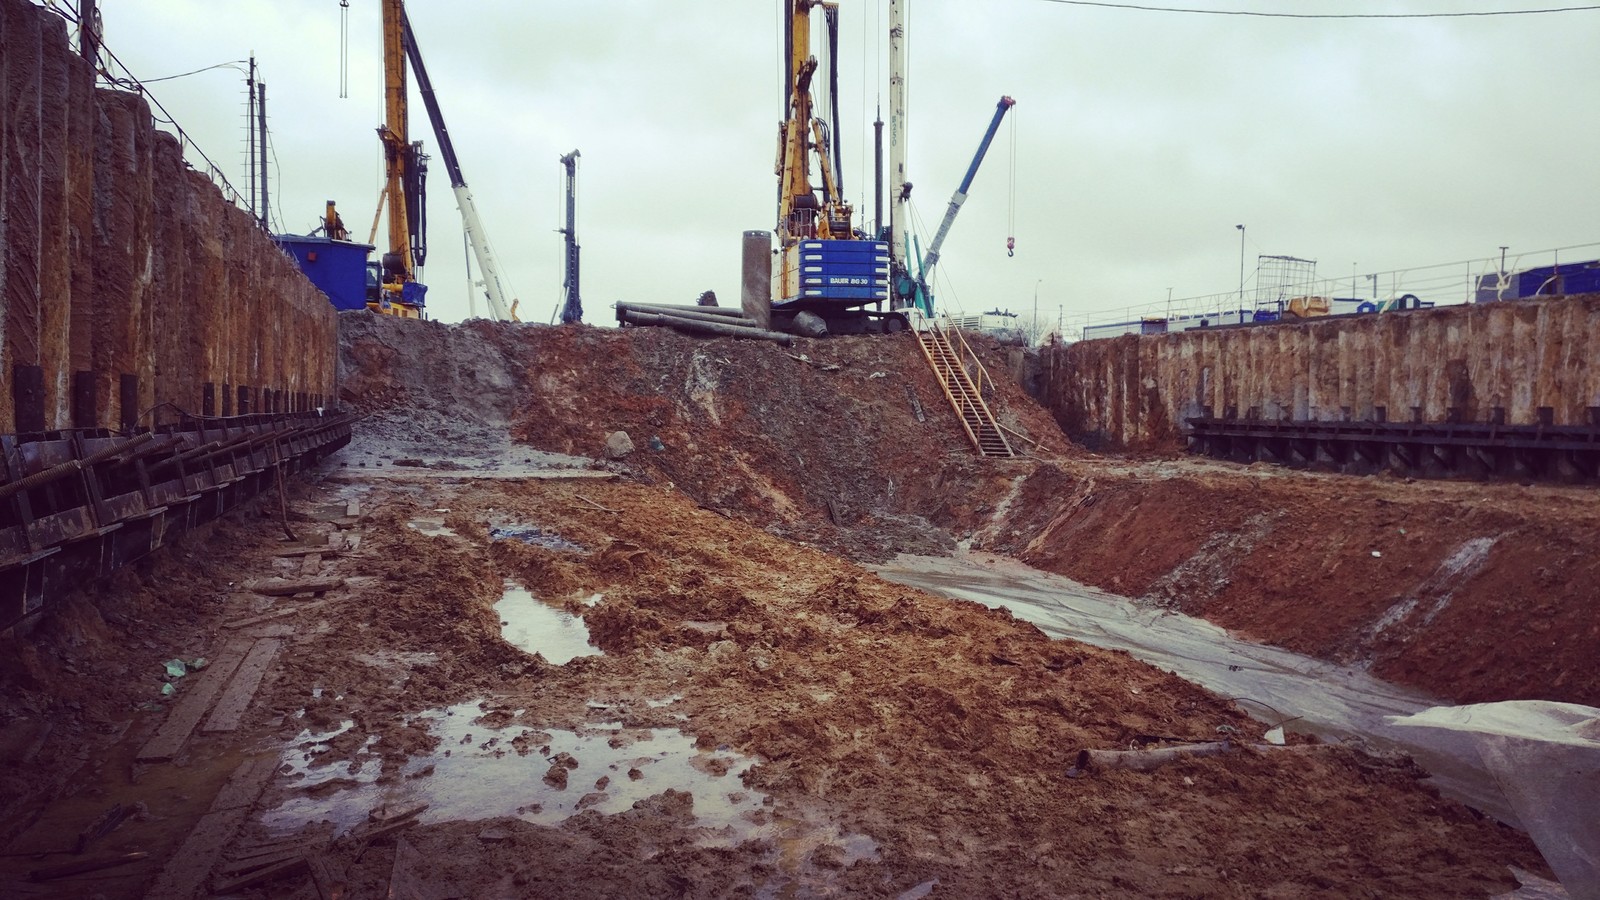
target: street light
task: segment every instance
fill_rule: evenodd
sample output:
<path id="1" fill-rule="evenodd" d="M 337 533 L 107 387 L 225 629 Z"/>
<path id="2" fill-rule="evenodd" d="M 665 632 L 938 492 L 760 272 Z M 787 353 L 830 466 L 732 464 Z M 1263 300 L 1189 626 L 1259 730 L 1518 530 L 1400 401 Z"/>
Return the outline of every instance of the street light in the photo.
<path id="1" fill-rule="evenodd" d="M 1030 346 L 1038 341 L 1042 335 L 1038 326 L 1038 290 L 1041 283 L 1042 285 L 1042 277 L 1036 281 L 1034 297 L 1034 303 L 1032 323 L 1033 340 L 1030 342 Z"/>
<path id="2" fill-rule="evenodd" d="M 1246 227 L 1243 223 L 1236 226 L 1241 235 L 1240 268 L 1238 298 L 1238 306 L 1241 311 L 1243 308 L 1243 294 L 1245 263 L 1245 243 Z"/>

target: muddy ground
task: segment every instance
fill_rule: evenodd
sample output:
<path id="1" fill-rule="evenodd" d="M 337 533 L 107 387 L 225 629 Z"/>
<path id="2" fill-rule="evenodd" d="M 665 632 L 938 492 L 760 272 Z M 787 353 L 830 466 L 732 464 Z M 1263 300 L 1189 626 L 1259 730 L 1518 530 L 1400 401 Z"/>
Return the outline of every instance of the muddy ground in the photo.
<path id="1" fill-rule="evenodd" d="M 290 493 L 286 536 L 270 501 L 68 603 L 3 648 L 5 771 L 1 882 L 11 894 L 39 893 L 28 873 L 63 862 L 97 817 L 120 802 L 133 813 L 86 854 L 149 853 L 122 866 L 48 882 L 44 895 L 130 897 L 163 890 L 187 865 L 215 888 L 253 852 L 298 835 L 291 858 L 311 861 L 235 895 L 380 897 L 789 896 L 1490 896 L 1516 887 L 1510 867 L 1549 874 L 1527 838 L 1434 793 L 1407 760 L 1369 755 L 1357 746 L 1262 747 L 1263 726 L 1230 701 L 1121 654 L 1050 639 L 1008 614 L 886 583 L 851 562 L 975 541 L 1062 569 L 1085 566 L 1092 547 L 1130 539 L 1114 519 L 1083 525 L 1085 486 L 1146 484 L 1139 464 L 1108 464 L 1066 447 L 1048 418 L 1009 381 L 992 398 L 1004 421 L 1044 444 L 1014 463 L 975 462 L 910 342 L 809 341 L 796 348 L 586 329 L 418 326 L 360 317 L 348 323 L 346 400 L 371 412 L 357 441 Z M 208 675 L 161 676 L 166 659 L 223 658 L 241 641 L 282 641 L 236 731 L 196 732 L 169 762 L 133 759 Z M 1144 772 L 1093 769 L 1069 778 L 1078 750 L 1164 747 L 1224 739 L 1230 750 Z M 264 788 L 231 819 L 215 811 L 255 760 L 266 760 Z M 1123 590 L 1161 601 L 1156 579 L 1202 554 L 1180 547 Z M 339 580 L 304 597 L 268 597 L 257 590 L 269 576 Z M 608 465 L 550 454 L 596 455 L 611 430 L 628 430 L 638 450 Z M 424 805 L 408 827 L 373 837 L 374 823 Z M 1250 520 L 1248 509 L 1212 511 L 1207 529 Z M 193 835 L 230 821 L 210 859 Z M 1171 596 L 1226 597 L 1202 581 Z"/>

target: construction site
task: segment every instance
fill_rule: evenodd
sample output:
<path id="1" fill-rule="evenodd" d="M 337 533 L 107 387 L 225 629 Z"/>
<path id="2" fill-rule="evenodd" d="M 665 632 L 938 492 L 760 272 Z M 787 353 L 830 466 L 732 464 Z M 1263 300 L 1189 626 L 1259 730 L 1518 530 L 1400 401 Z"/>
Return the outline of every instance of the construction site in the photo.
<path id="1" fill-rule="evenodd" d="M 920 234 L 898 209 L 911 191 L 903 142 L 905 3 L 887 3 L 888 92 L 873 215 L 847 202 L 837 123 L 839 3 L 781 2 L 785 114 L 778 131 L 776 218 L 727 227 L 739 251 L 739 296 L 582 297 L 573 182 L 579 151 L 564 155 L 563 293 L 555 323 L 524 322 L 450 139 L 404 3 L 383 0 L 382 192 L 368 243 L 354 238 L 331 200 L 307 236 L 268 223 L 265 113 L 247 202 L 194 164 L 144 92 L 110 76 L 94 5 L 0 0 L 0 450 L 0 893 L 13 897 L 191 898 L 848 897 L 1600 897 L 1600 359 L 1600 293 L 1573 291 L 1343 316 L 1306 297 L 1269 322 L 1036 342 L 966 324 L 935 301 L 935 264 L 1014 100 L 1002 95 L 940 226 Z M 431 152 L 449 173 L 484 313 L 451 324 L 429 314 L 421 170 Z M 435 148 L 424 154 L 420 114 L 407 131 L 408 90 L 420 91 Z"/>

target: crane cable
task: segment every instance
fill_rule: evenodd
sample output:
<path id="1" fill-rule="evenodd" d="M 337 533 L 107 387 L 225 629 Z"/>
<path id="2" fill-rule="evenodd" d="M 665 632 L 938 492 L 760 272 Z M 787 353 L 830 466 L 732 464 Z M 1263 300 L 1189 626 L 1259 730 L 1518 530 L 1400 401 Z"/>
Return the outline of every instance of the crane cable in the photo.
<path id="1" fill-rule="evenodd" d="M 350 0 L 339 0 L 339 100 L 350 100 Z"/>
<path id="2" fill-rule="evenodd" d="M 1007 250 L 1008 258 L 1015 256 L 1017 164 L 1017 127 L 1016 112 L 1014 108 L 1010 112 L 1011 119 L 1010 124 L 1011 129 L 1009 155 L 1008 235 L 1007 240 Z"/>

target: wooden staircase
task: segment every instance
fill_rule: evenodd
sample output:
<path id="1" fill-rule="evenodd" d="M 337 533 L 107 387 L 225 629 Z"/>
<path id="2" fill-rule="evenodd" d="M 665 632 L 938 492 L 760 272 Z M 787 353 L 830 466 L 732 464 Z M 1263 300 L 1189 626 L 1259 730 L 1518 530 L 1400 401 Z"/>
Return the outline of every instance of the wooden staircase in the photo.
<path id="1" fill-rule="evenodd" d="M 919 344 L 938 378 L 946 396 L 977 451 L 986 458 L 1011 458 L 1016 455 L 982 396 L 983 383 L 992 381 L 976 356 L 957 330 L 954 337 L 961 350 L 950 340 L 950 331 L 937 322 L 930 322 L 916 331 Z"/>

